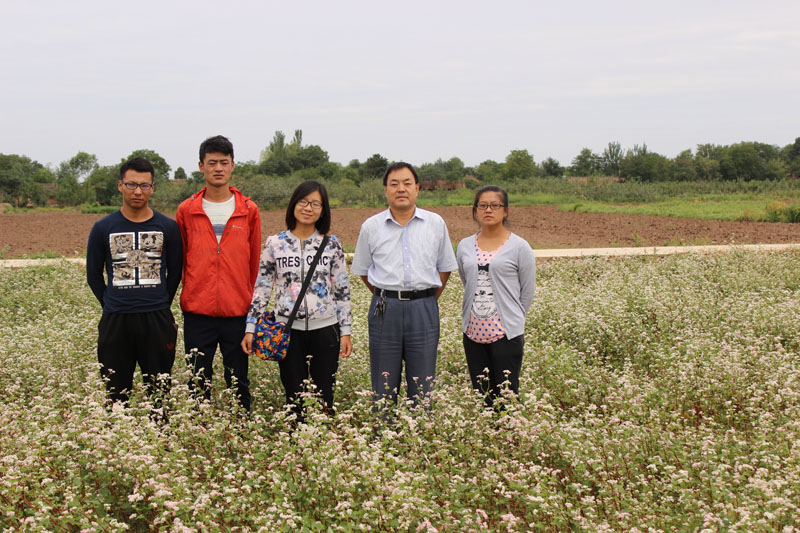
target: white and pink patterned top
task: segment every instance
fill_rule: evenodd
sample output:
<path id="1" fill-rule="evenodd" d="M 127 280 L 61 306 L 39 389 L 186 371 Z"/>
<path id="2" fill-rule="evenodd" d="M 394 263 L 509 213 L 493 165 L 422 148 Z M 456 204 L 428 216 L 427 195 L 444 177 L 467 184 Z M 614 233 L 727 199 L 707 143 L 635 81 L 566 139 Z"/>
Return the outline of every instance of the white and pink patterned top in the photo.
<path id="1" fill-rule="evenodd" d="M 482 250 L 475 239 L 475 254 L 478 266 L 478 273 L 477 284 L 470 315 L 470 319 L 465 333 L 468 338 L 477 343 L 488 344 L 496 341 L 504 337 L 506 333 L 501 323 L 490 279 L 489 266 L 492 260 L 505 243 L 496 249 L 490 252 Z"/>

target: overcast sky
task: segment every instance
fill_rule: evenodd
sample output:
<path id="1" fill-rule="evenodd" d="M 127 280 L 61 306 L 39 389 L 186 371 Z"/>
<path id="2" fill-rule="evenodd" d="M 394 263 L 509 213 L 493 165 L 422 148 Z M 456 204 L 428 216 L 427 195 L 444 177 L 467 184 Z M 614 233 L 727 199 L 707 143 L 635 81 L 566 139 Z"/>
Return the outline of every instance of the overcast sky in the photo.
<path id="1" fill-rule="evenodd" d="M 50 1 L 27 2 L 0 0 L 0 153 L 17 153 L 54 166 L 81 151 L 97 154 L 101 164 L 113 164 L 140 147 L 157 151 L 174 168 L 196 169 L 198 143 L 210 135 L 224 134 L 234 142 L 237 161 L 256 160 L 277 129 L 289 136 L 301 128 L 305 144 L 319 144 L 334 161 L 364 160 L 374 153 L 417 164 L 457 156 L 470 165 L 489 159 L 502 161 L 511 149 L 527 149 L 539 162 L 550 155 L 567 165 L 583 146 L 599 152 L 614 139 L 626 147 L 645 142 L 651 150 L 671 157 L 700 143 L 728 144 L 750 139 L 784 146 L 800 135 L 800 5 L 798 1 L 651 2 L 437 1 L 170 2 Z"/>

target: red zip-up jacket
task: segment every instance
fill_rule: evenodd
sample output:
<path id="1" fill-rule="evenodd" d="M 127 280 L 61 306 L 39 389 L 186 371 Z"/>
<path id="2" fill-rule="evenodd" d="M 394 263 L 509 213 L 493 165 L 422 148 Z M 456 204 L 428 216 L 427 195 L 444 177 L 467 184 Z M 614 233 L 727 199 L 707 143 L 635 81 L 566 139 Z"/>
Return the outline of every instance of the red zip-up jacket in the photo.
<path id="1" fill-rule="evenodd" d="M 204 188 L 181 203 L 178 208 L 176 217 L 183 242 L 183 286 L 180 301 L 182 311 L 216 317 L 246 316 L 249 308 L 257 275 L 261 248 L 261 234 L 260 217 L 257 205 L 234 187 L 229 187 L 235 198 L 235 208 L 226 225 L 219 244 L 210 220 L 202 206 L 202 200 L 206 192 Z"/>

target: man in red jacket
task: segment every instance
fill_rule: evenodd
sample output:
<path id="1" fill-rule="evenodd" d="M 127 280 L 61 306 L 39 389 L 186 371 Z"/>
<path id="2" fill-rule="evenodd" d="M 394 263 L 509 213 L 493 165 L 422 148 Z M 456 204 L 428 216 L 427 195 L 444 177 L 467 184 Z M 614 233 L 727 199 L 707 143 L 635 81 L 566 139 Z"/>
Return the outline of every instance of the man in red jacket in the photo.
<path id="1" fill-rule="evenodd" d="M 210 400 L 213 360 L 218 344 L 222 355 L 226 385 L 231 388 L 235 377 L 237 398 L 244 409 L 249 410 L 251 401 L 248 376 L 248 356 L 242 350 L 240 344 L 245 332 L 246 319 L 258 270 L 261 242 L 260 216 L 257 205 L 229 184 L 234 165 L 233 144 L 222 135 L 206 139 L 201 145 L 199 152 L 199 168 L 204 175 L 207 186 L 180 204 L 176 216 L 183 242 L 183 287 L 180 302 L 184 318 L 184 337 L 185 349 L 199 386 L 206 398 Z"/>

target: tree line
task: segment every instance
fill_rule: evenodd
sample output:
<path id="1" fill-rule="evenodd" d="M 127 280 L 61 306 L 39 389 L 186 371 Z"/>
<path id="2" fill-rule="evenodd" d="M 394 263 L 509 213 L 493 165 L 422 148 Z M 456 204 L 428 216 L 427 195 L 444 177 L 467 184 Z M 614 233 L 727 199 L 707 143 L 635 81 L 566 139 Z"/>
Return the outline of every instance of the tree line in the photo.
<path id="1" fill-rule="evenodd" d="M 588 177 L 611 176 L 638 182 L 690 181 L 753 181 L 776 180 L 800 176 L 800 136 L 784 147 L 758 142 L 742 142 L 730 145 L 701 144 L 693 151 L 688 148 L 672 159 L 654 152 L 644 144 L 625 149 L 617 142 L 609 142 L 600 154 L 584 147 L 566 167 L 550 156 L 537 163 L 527 149 L 512 149 L 503 161 L 486 160 L 475 166 L 468 166 L 458 157 L 415 165 L 421 180 L 457 183 L 470 174 L 480 182 L 503 183 L 541 177 Z M 260 155 L 260 161 L 237 162 L 232 182 L 264 206 L 277 205 L 287 197 L 296 183 L 309 178 L 335 185 L 341 198 L 361 199 L 380 198 L 382 190 L 379 180 L 390 161 L 377 153 L 361 161 L 355 159 L 345 164 L 330 161 L 327 152 L 319 146 L 303 144 L 302 130 L 296 130 L 290 141 L 282 131 L 277 131 Z M 82 204 L 117 205 L 118 165 L 99 166 L 96 155 L 81 152 L 53 169 L 23 155 L 0 154 L 0 201 L 19 207 L 43 206 L 51 199 L 61 206 L 73 206 Z M 197 171 L 188 173 L 181 167 L 177 168 L 170 179 L 171 166 L 155 150 L 141 149 L 133 152 L 120 161 L 139 156 L 149 159 L 156 169 L 155 182 L 159 191 L 157 205 L 172 207 L 203 186 L 203 175 Z"/>

